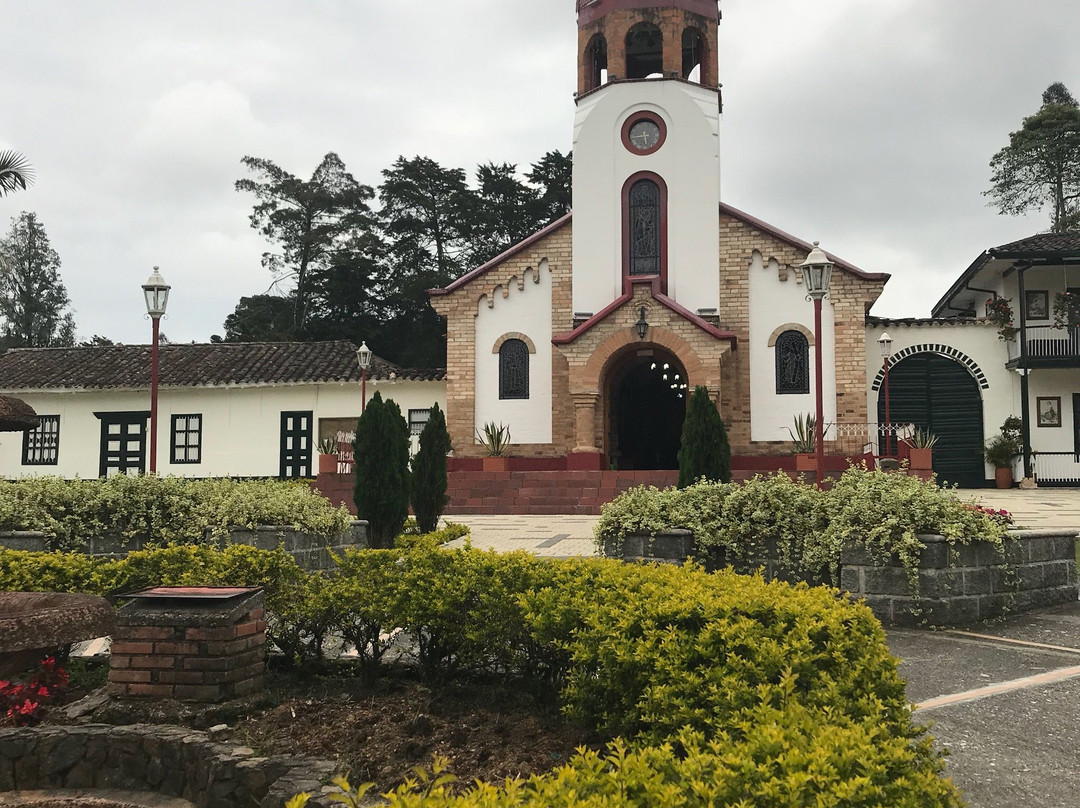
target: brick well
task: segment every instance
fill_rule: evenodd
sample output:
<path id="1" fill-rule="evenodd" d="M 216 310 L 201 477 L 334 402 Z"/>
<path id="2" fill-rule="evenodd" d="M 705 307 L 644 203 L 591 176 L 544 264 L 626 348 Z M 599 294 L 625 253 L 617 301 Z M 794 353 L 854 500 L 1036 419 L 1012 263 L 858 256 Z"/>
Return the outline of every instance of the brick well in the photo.
<path id="1" fill-rule="evenodd" d="M 264 596 L 260 589 L 217 587 L 158 587 L 132 595 L 133 599 L 117 611 L 115 628 L 113 632 L 108 687 L 110 695 L 120 698 L 161 698 L 210 703 L 242 697 L 262 689 L 264 680 L 265 628 Z"/>

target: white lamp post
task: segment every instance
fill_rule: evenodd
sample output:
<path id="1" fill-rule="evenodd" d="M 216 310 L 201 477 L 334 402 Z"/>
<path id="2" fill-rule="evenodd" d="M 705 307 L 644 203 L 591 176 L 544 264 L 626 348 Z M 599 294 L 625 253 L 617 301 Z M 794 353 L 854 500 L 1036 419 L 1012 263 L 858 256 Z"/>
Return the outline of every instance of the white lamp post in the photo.
<path id="1" fill-rule="evenodd" d="M 885 422 L 886 456 L 891 457 L 892 429 L 890 413 L 889 378 L 889 360 L 891 353 L 892 338 L 884 331 L 878 340 L 883 360 L 885 412 Z"/>
<path id="2" fill-rule="evenodd" d="M 142 287 L 148 316 L 152 319 L 151 387 L 150 445 L 149 450 L 149 471 L 152 475 L 157 472 L 157 443 L 158 429 L 157 422 L 159 370 L 159 323 L 166 310 L 170 287 L 164 280 L 159 271 L 159 267 L 155 266 L 147 281 Z"/>
<path id="3" fill-rule="evenodd" d="M 813 249 L 801 266 L 808 299 L 812 299 L 814 303 L 815 321 L 815 366 L 816 442 L 816 479 L 820 488 L 824 480 L 824 431 L 821 317 L 822 301 L 829 293 L 832 270 L 834 265 L 820 247 L 818 242 L 814 242 Z"/>
<path id="4" fill-rule="evenodd" d="M 373 354 L 364 341 L 356 352 L 358 363 L 362 373 L 362 407 L 361 414 L 363 414 L 366 408 L 366 375 L 371 363 Z"/>

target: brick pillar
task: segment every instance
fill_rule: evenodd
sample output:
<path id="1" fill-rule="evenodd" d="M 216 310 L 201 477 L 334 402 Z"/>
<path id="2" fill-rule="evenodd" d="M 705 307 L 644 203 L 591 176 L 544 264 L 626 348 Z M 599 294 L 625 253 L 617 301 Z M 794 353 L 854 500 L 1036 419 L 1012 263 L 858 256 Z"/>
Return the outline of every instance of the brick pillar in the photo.
<path id="1" fill-rule="evenodd" d="M 601 449 L 597 446 L 596 423 L 596 413 L 599 394 L 594 392 L 572 394 L 575 414 L 575 445 L 567 460 L 569 469 L 599 470 L 603 465 L 603 457 Z"/>
<path id="2" fill-rule="evenodd" d="M 113 632 L 108 687 L 110 695 L 122 698 L 173 698 L 181 701 L 216 702 L 248 695 L 262 689 L 264 676 L 265 614 L 262 590 L 247 588 L 216 588 L 161 587 L 135 594 L 135 598 L 117 611 L 115 628 Z M 194 590 L 202 594 L 201 598 L 192 597 Z"/>

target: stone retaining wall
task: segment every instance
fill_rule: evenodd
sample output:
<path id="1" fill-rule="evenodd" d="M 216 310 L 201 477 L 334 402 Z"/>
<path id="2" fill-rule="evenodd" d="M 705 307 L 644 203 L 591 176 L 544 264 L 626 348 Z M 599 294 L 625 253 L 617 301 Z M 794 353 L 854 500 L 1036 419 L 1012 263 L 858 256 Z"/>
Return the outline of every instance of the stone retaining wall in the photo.
<path id="1" fill-rule="evenodd" d="M 1006 541 L 1006 558 L 1002 560 L 990 542 L 977 542 L 952 548 L 944 537 L 935 535 L 919 536 L 925 547 L 920 557 L 918 599 L 912 597 L 906 570 L 895 555 L 885 560 L 873 558 L 862 548 L 847 548 L 842 551 L 839 572 L 840 588 L 856 599 L 863 599 L 883 623 L 899 625 L 922 623 L 934 625 L 965 625 L 1011 613 L 1077 601 L 1079 594 L 1076 559 L 1076 533 L 1065 531 L 1043 530 L 1039 531 L 1010 531 Z M 652 537 L 645 535 L 627 536 L 620 554 L 624 561 L 681 563 L 697 554 L 692 532 L 685 530 L 670 530 Z M 827 569 L 817 576 L 805 576 L 788 570 L 774 557 L 752 562 L 732 562 L 737 572 L 749 572 L 761 567 L 767 580 L 804 580 L 811 584 L 829 581 Z M 618 556 L 613 547 L 605 547 L 605 555 Z M 726 566 L 723 557 L 717 557 L 715 566 Z"/>
<path id="2" fill-rule="evenodd" d="M 965 625 L 1011 613 L 1077 601 L 1076 533 L 1061 531 L 1010 531 L 1006 544 L 1006 559 L 1002 559 L 988 541 L 958 546 L 952 551 L 944 537 L 932 535 L 918 537 L 926 546 L 921 555 L 918 573 L 919 599 L 911 597 L 906 571 L 896 556 L 875 562 L 863 549 L 847 548 L 841 554 L 841 588 L 864 600 L 883 622 L 893 624 Z"/>
<path id="3" fill-rule="evenodd" d="M 354 520 L 344 533 L 330 537 L 316 535 L 295 529 L 291 526 L 259 526 L 253 529 L 239 527 L 231 529 L 225 544 L 242 544 L 264 549 L 276 549 L 280 544 L 293 557 L 302 568 L 312 571 L 327 570 L 333 568 L 332 553 L 340 555 L 348 548 L 362 548 L 367 546 L 367 521 Z M 86 554 L 97 557 L 122 557 L 130 551 L 144 549 L 146 545 L 145 537 L 137 536 L 126 539 L 116 533 L 86 538 Z M 49 549 L 49 538 L 45 533 L 32 531 L 0 532 L 0 547 L 16 550 L 43 552 Z"/>
<path id="4" fill-rule="evenodd" d="M 239 806 L 280 807 L 294 794 L 303 790 L 312 794 L 314 804 L 326 808 L 332 805 L 325 796 L 333 788 L 324 786 L 335 773 L 336 764 L 311 758 L 291 757 L 257 757 L 250 748 L 212 742 L 205 733 L 177 727 L 90 725 L 82 726 L 19 728 L 0 728 L 0 792 L 45 789 L 121 789 L 156 793 L 187 799 L 200 808 L 235 808 Z"/>

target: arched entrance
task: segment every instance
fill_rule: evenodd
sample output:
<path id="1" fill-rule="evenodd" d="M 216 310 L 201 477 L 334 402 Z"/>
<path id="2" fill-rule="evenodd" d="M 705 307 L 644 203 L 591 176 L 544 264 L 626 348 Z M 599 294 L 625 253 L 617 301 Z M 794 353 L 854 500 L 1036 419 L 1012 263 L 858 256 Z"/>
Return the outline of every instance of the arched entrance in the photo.
<path id="1" fill-rule="evenodd" d="M 673 354 L 657 346 L 636 349 L 616 362 L 609 372 L 606 388 L 607 414 L 607 455 L 617 469 L 653 470 L 678 468 L 678 453 L 686 407 L 688 384 L 685 368 Z"/>
<path id="2" fill-rule="evenodd" d="M 964 365 L 947 357 L 929 352 L 906 357 L 889 369 L 890 417 L 894 423 L 911 423 L 924 430 L 929 430 L 939 438 L 933 453 L 933 468 L 941 482 L 968 488 L 985 486 L 985 475 L 982 457 L 983 423 L 982 403 L 979 384 Z M 883 387 L 878 395 L 878 421 L 884 422 L 885 401 Z"/>

